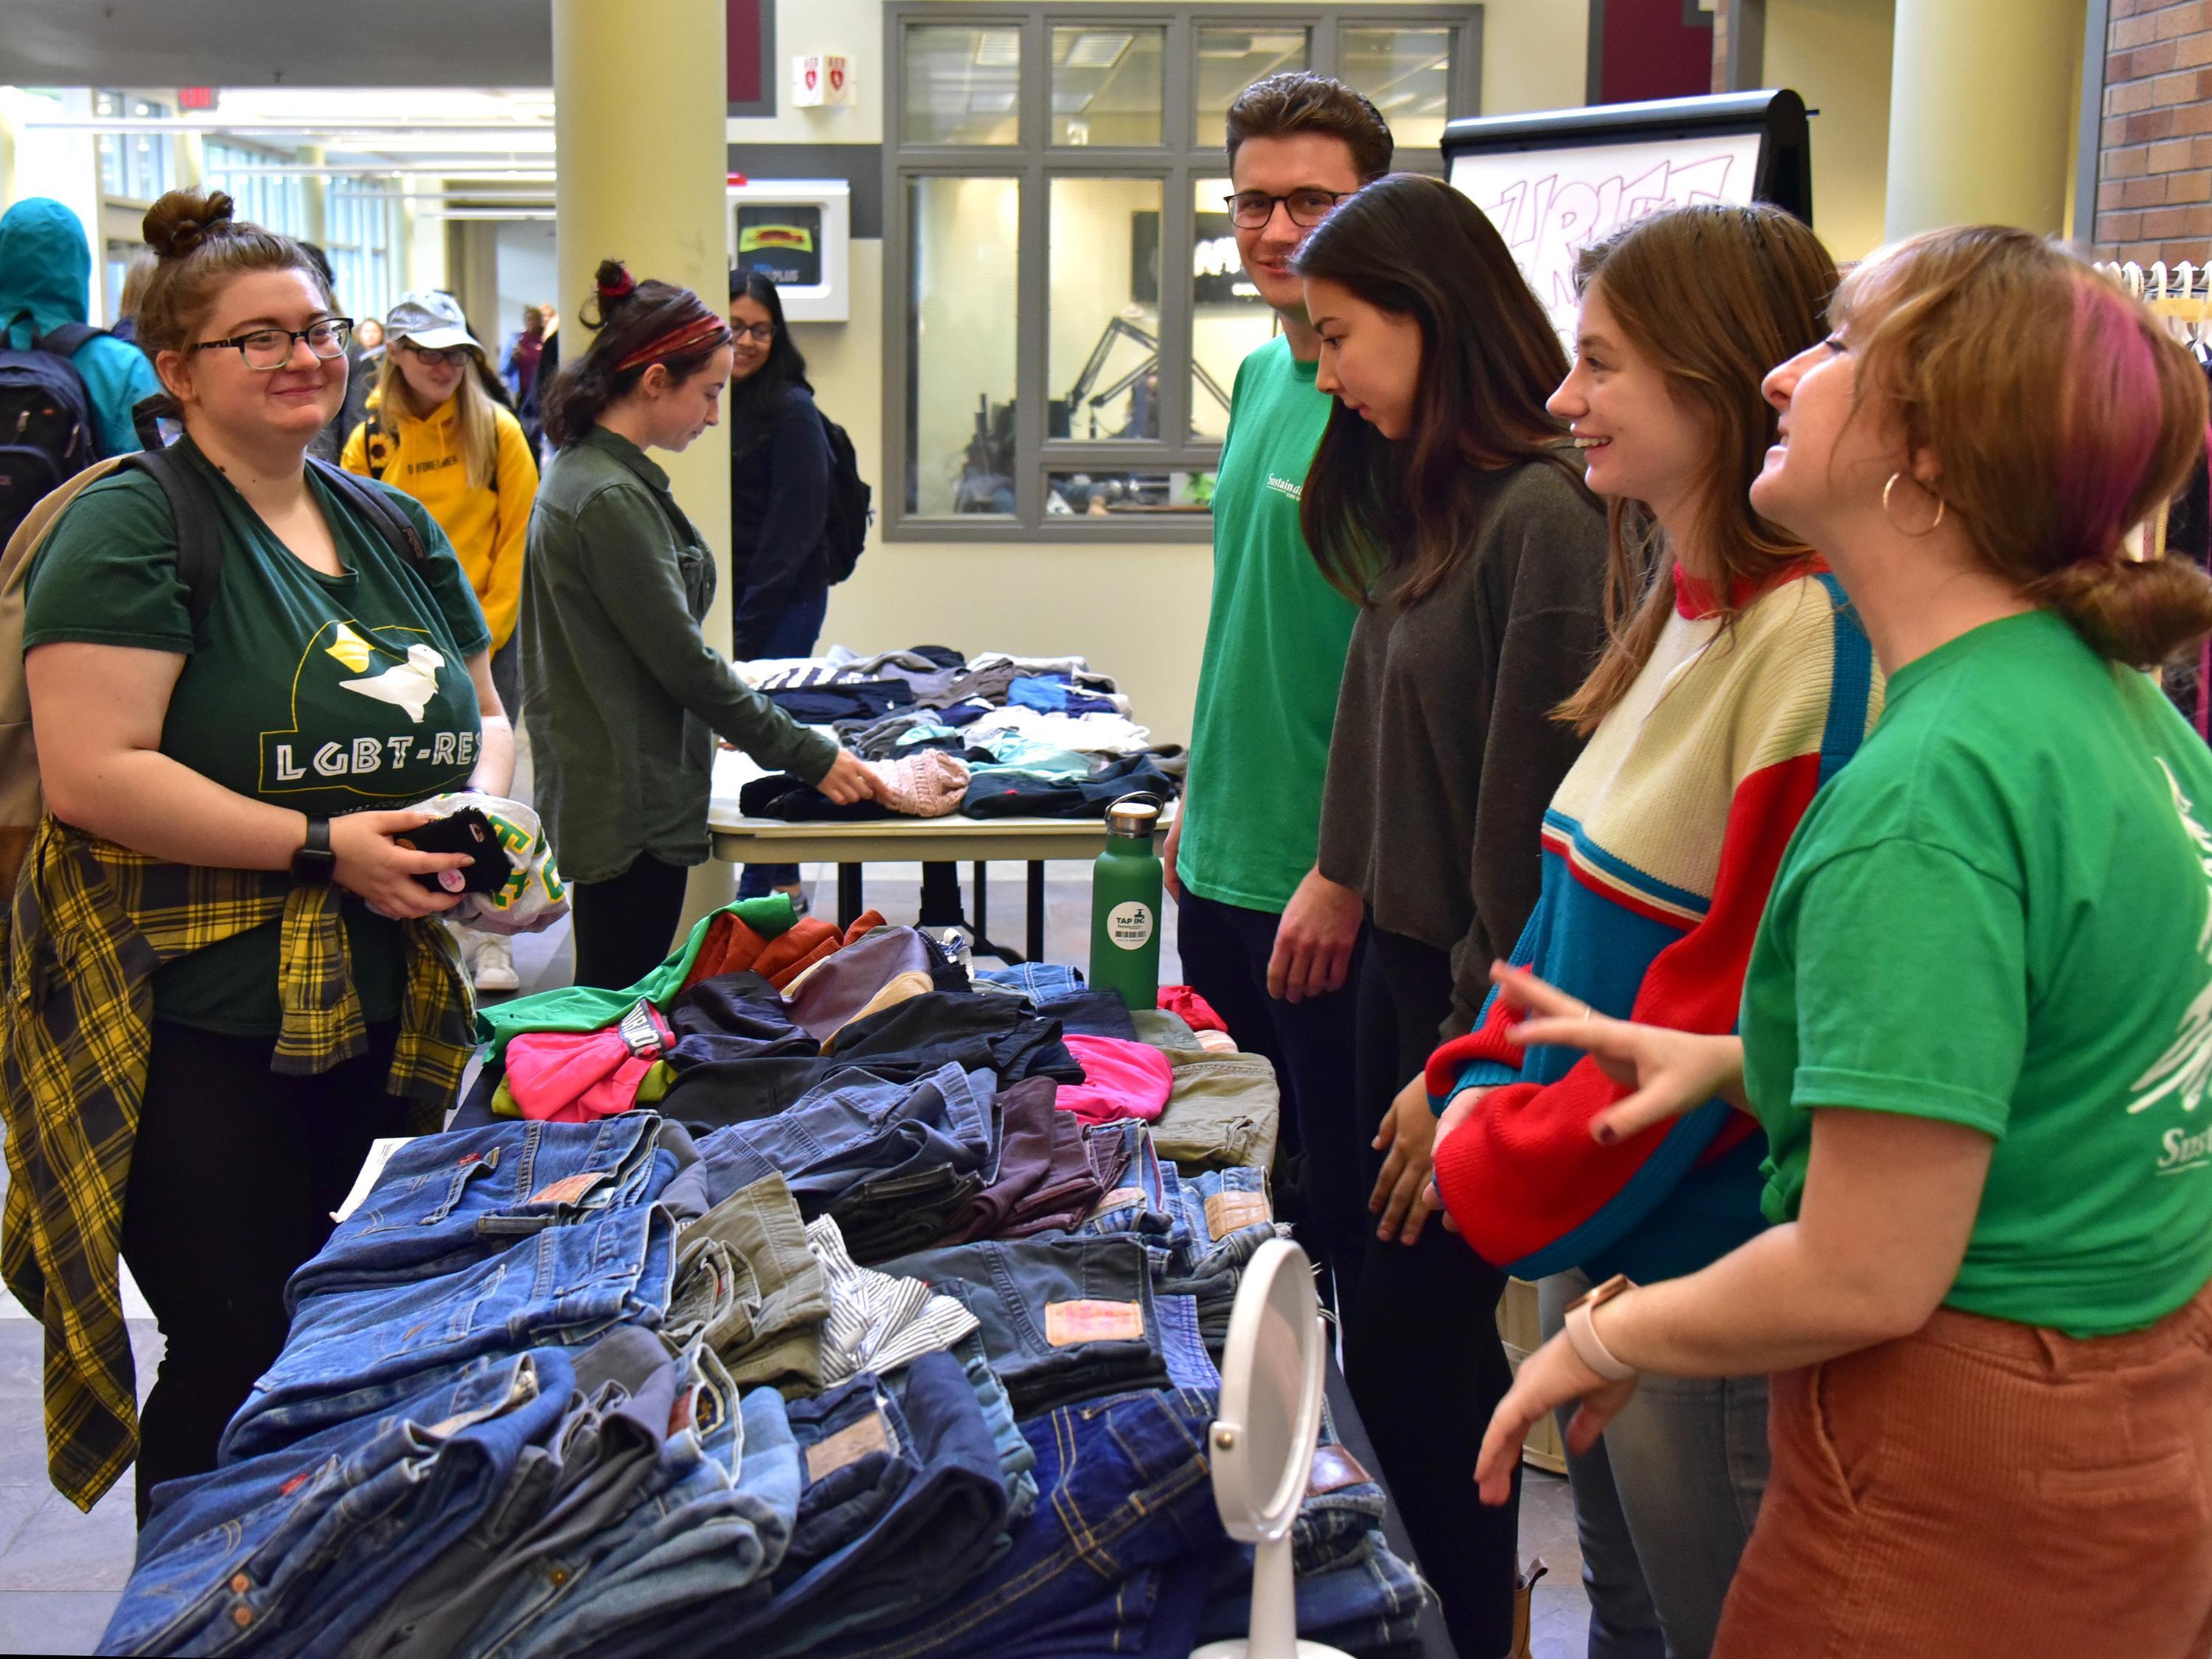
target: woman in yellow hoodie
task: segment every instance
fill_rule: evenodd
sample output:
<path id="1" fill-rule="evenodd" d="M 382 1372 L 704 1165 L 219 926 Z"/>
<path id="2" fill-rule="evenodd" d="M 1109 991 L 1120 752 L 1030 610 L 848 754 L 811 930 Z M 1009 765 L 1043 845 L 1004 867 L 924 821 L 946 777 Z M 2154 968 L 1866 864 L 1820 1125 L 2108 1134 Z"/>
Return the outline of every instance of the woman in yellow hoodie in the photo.
<path id="1" fill-rule="evenodd" d="M 416 497 L 445 531 L 475 589 L 490 631 L 492 680 L 518 726 L 522 702 L 516 632 L 526 538 L 538 482 L 535 460 L 518 419 L 488 393 L 481 369 L 483 353 L 453 296 L 436 290 L 404 295 L 386 319 L 386 349 L 378 386 L 368 399 L 368 417 L 349 434 L 341 459 L 346 470 L 389 483 Z M 510 947 L 503 937 L 464 932 L 463 940 L 477 990 L 494 992 L 518 989 Z"/>

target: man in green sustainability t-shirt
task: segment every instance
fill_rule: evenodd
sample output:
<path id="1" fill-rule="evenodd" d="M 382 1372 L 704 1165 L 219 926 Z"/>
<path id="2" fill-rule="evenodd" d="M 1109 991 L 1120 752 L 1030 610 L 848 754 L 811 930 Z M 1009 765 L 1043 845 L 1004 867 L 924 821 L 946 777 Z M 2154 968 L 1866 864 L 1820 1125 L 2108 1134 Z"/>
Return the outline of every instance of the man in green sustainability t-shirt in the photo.
<path id="1" fill-rule="evenodd" d="M 1304 1154 L 1302 1232 L 1327 1260 L 1357 1259 L 1365 1222 L 1360 1139 L 1353 1107 L 1353 999 L 1346 981 L 1362 920 L 1360 897 L 1315 869 L 1322 793 L 1339 688 L 1357 608 L 1323 580 L 1302 536 L 1299 498 L 1333 404 L 1315 385 L 1321 343 L 1305 313 L 1302 283 L 1288 264 L 1304 236 L 1340 199 L 1389 170 L 1393 141 L 1375 108 L 1340 82 L 1295 72 L 1248 87 L 1230 108 L 1227 133 L 1236 237 L 1246 274 L 1281 320 L 1283 332 L 1241 364 L 1213 498 L 1215 571 L 1185 803 L 1167 843 L 1166 860 L 1179 902 L 1178 946 L 1187 979 L 1225 1020 L 1240 1048 L 1267 1054 L 1279 1073 L 1288 1139 Z"/>

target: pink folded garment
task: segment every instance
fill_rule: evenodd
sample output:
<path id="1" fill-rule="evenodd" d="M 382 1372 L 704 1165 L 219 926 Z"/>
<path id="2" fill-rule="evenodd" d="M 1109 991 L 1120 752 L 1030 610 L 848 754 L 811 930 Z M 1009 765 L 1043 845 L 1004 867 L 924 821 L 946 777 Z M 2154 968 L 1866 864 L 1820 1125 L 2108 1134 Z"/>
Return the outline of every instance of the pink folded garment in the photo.
<path id="1" fill-rule="evenodd" d="M 1091 1124 L 1132 1118 L 1148 1121 L 1158 1118 L 1173 1089 L 1173 1070 L 1164 1053 L 1146 1043 L 1078 1034 L 1066 1036 L 1064 1042 L 1085 1069 L 1086 1081 L 1080 1085 L 1060 1085 L 1054 1103 Z"/>
<path id="2" fill-rule="evenodd" d="M 869 763 L 870 768 L 890 791 L 889 807 L 900 814 L 926 817 L 945 817 L 958 811 L 970 781 L 969 769 L 961 758 L 940 750 L 923 750 L 885 763 Z"/>
<path id="3" fill-rule="evenodd" d="M 673 1031 L 650 1002 L 641 999 L 617 1024 L 588 1033 L 529 1033 L 512 1039 L 505 1054 L 507 1088 L 522 1117 L 532 1120 L 578 1123 L 625 1112 L 633 1108 L 641 1083 L 674 1042 Z"/>

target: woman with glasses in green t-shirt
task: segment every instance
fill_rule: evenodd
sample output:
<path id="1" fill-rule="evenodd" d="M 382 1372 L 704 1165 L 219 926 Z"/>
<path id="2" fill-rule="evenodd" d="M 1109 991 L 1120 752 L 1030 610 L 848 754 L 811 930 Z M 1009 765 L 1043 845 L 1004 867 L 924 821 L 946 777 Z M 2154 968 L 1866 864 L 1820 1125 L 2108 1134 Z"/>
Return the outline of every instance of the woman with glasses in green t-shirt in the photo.
<path id="1" fill-rule="evenodd" d="M 283 1344 L 289 1274 L 318 1249 L 374 1139 L 438 1122 L 466 1059 L 468 994 L 444 929 L 426 921 L 458 898 L 421 880 L 471 860 L 411 849 L 404 840 L 428 820 L 407 804 L 463 787 L 507 792 L 514 741 L 490 678 L 483 615 L 446 537 L 424 509 L 394 489 L 311 469 L 306 455 L 345 394 L 347 323 L 301 244 L 232 218 L 229 198 L 172 191 L 144 221 L 158 262 L 138 313 L 138 337 L 181 414 L 185 435 L 166 459 L 204 502 L 221 546 L 220 587 L 187 592 L 177 520 L 163 486 L 137 470 L 98 478 L 68 503 L 38 552 L 25 589 L 24 664 L 47 817 L 31 845 L 16 896 L 13 967 L 48 988 L 6 1012 L 9 1158 L 52 1159 L 34 1188 L 72 1200 L 40 1205 L 35 1243 L 51 1329 L 71 1331 L 58 1410 L 56 1364 L 46 1368 L 57 1479 L 94 1495 L 129 1462 L 129 1422 L 118 1420 L 104 1443 L 121 1449 L 88 1468 L 76 1452 L 98 1411 L 77 1409 L 70 1387 L 113 1401 L 112 1356 L 125 1352 L 111 1294 L 118 1243 L 167 1339 L 160 1376 L 137 1423 L 140 1507 L 157 1482 L 213 1468 L 222 1428 Z M 404 514 L 426 557 L 401 552 L 370 518 Z"/>
<path id="2" fill-rule="evenodd" d="M 1972 227 L 1924 234 L 1859 266 L 1838 293 L 1831 337 L 1768 377 L 1782 434 L 1751 494 L 1759 511 L 1826 551 L 1887 674 L 1886 709 L 1871 736 L 1808 811 L 1774 884 L 1747 976 L 1738 1037 L 1701 1036 L 1607 1019 L 1536 981 L 1501 969 L 1505 994 L 1534 1013 L 1519 1040 L 1583 1048 L 1637 1091 L 1592 1127 L 1601 1139 L 1626 1137 L 1719 1095 L 1758 1115 L 1770 1140 L 1765 1232 L 1700 1273 L 1644 1288 L 1609 1280 L 1569 1312 L 1565 1331 L 1529 1359 L 1492 1419 L 1478 1474 L 1486 1499 L 1502 1502 L 1523 1432 L 1541 1412 L 1580 1399 L 1570 1443 L 1589 1445 L 1647 1371 L 1688 1377 L 1771 1370 L 1772 1476 L 1723 1613 L 1717 1659 L 1815 1652 L 1827 1659 L 2008 1659 L 2027 1653 L 2202 1659 L 2212 1635 L 2212 1115 L 2201 1112 L 2212 1076 L 2212 757 L 2144 672 L 2212 630 L 2212 582 L 2185 562 L 2130 558 L 2124 537 L 2178 493 L 2207 447 L 2207 386 L 2193 358 L 2124 292 L 2027 231 Z"/>

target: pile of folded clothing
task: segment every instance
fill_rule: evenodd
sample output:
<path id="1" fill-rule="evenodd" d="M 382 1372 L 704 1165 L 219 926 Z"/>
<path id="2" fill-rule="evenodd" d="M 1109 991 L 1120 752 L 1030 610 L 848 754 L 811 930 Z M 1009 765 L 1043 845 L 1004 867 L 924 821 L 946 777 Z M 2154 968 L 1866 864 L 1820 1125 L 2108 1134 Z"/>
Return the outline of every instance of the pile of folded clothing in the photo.
<path id="1" fill-rule="evenodd" d="M 571 989 L 507 1004 L 485 1017 L 490 1057 L 448 1131 L 405 1142 L 365 1175 L 331 1240 L 288 1286 L 291 1337 L 226 1431 L 216 1471 L 161 1486 L 102 1651 L 524 1656 L 726 1650 L 754 1656 L 1172 1654 L 1243 1629 L 1253 1562 L 1220 1527 L 1205 1453 L 1231 1307 L 1252 1253 L 1279 1232 L 1267 1186 L 1278 1101 L 1265 1060 L 1200 1048 L 1185 1017 L 1103 1008 L 1072 969 L 1043 965 L 972 981 L 918 931 L 873 926 L 809 942 L 779 896 L 718 912 L 658 971 L 620 994 Z M 1392 1652 L 1417 1639 L 1426 1588 L 1383 1541 L 1382 1492 L 1327 1431 L 1293 1534 L 1303 1631 L 1357 1653 Z M 532 1102 L 545 1039 L 622 1058 L 575 1096 L 575 1112 L 503 1116 L 495 1101 Z"/>
<path id="2" fill-rule="evenodd" d="M 1185 759 L 1179 747 L 1155 747 L 1111 678 L 1091 671 L 1084 658 L 1031 658 L 991 652 L 969 659 L 943 647 L 923 646 L 862 658 L 837 647 L 820 659 L 761 660 L 741 665 L 746 679 L 797 719 L 832 728 L 840 742 L 878 769 L 893 799 L 839 805 L 788 774 L 753 780 L 741 793 L 739 806 L 746 815 L 790 821 L 873 821 L 902 815 L 1100 818 L 1114 799 L 1146 791 L 1168 802 L 1179 792 Z"/>

